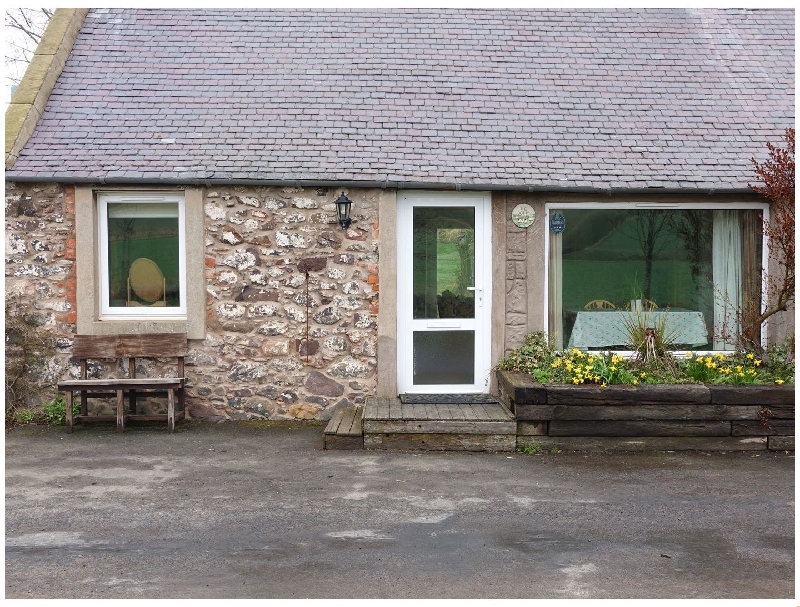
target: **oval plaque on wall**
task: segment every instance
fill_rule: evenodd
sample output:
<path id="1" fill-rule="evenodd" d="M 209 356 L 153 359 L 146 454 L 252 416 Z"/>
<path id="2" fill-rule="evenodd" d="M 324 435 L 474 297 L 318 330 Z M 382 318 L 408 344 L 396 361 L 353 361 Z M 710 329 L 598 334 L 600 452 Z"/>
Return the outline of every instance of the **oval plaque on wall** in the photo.
<path id="1" fill-rule="evenodd" d="M 513 223 L 518 227 L 522 228 L 526 228 L 532 225 L 535 221 L 536 214 L 533 208 L 527 204 L 518 204 L 513 210 L 511 215 Z"/>

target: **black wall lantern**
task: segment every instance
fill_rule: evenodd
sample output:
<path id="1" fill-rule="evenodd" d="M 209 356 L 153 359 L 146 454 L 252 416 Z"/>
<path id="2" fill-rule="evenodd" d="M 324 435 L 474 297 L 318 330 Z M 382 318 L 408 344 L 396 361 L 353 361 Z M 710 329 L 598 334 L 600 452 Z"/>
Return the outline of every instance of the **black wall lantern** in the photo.
<path id="1" fill-rule="evenodd" d="M 343 192 L 335 202 L 337 208 L 338 220 L 340 225 L 343 229 L 347 229 L 350 225 L 352 221 L 350 218 L 350 214 L 352 202 Z"/>

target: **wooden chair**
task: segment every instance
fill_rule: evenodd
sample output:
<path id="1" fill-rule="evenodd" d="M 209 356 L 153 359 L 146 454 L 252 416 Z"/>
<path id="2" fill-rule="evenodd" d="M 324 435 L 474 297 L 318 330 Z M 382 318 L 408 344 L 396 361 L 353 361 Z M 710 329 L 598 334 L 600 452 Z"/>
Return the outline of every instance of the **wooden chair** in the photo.
<path id="1" fill-rule="evenodd" d="M 166 291 L 165 278 L 158 265 L 150 259 L 144 258 L 138 258 L 130 266 L 127 284 L 127 306 L 166 306 Z M 132 291 L 136 298 L 131 297 Z"/>
<path id="2" fill-rule="evenodd" d="M 584 310 L 615 310 L 616 306 L 611 302 L 607 300 L 601 299 L 596 299 L 589 302 L 584 306 Z"/>
<path id="3" fill-rule="evenodd" d="M 657 303 L 652 300 L 644 299 L 642 301 L 642 306 L 644 310 L 650 312 L 656 310 L 658 307 Z M 630 302 L 626 304 L 626 310 L 631 310 Z"/>

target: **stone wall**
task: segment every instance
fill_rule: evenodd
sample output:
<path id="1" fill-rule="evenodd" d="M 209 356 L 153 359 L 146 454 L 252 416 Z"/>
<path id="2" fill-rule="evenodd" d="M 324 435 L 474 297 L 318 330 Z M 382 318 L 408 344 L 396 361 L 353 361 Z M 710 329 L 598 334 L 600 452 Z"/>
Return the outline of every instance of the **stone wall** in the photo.
<path id="1" fill-rule="evenodd" d="M 57 354 L 50 362 L 41 383 L 52 384 L 65 372 L 75 329 L 75 296 L 76 290 L 75 267 L 74 198 L 61 186 L 54 184 L 39 184 L 22 187 L 6 182 L 5 227 L 5 283 L 7 314 L 25 313 L 32 323 L 50 330 L 54 336 Z"/>
<path id="2" fill-rule="evenodd" d="M 352 224 L 346 232 L 339 227 L 333 202 L 341 191 L 322 189 L 233 187 L 208 189 L 203 194 L 205 229 L 206 339 L 190 341 L 187 404 L 191 416 L 208 419 L 328 419 L 336 408 L 363 402 L 366 396 L 375 393 L 378 296 L 378 190 L 348 191 L 353 203 Z M 50 366 L 54 377 L 77 374 L 70 362 L 71 336 L 75 331 L 75 241 L 73 189 L 54 185 L 6 185 L 6 291 L 32 301 L 41 323 L 54 331 L 59 349 Z M 100 372 L 117 373 L 121 370 L 108 364 Z"/>
<path id="3" fill-rule="evenodd" d="M 206 226 L 207 337 L 204 343 L 192 346 L 193 375 L 189 392 L 191 414 L 202 417 L 225 415 L 234 419 L 255 418 L 328 419 L 337 407 L 363 403 L 366 396 L 375 393 L 378 296 L 378 190 L 351 191 L 353 224 L 345 231 L 337 224 L 334 201 L 340 194 L 339 190 L 287 188 L 235 188 L 208 190 L 204 197 Z"/>

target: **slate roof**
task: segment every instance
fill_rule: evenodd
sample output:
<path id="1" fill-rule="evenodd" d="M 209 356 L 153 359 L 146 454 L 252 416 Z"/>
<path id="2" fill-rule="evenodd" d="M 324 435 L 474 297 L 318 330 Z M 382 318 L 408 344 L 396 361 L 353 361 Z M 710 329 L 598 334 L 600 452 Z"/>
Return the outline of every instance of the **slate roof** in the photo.
<path id="1" fill-rule="evenodd" d="M 740 189 L 753 179 L 750 157 L 764 155 L 766 141 L 781 144 L 784 128 L 794 125 L 794 10 L 651 9 L 561 10 L 396 9 L 392 10 L 216 10 L 92 9 L 37 128 L 7 179 L 202 181 L 250 180 L 335 181 L 501 188 L 647 188 Z"/>

